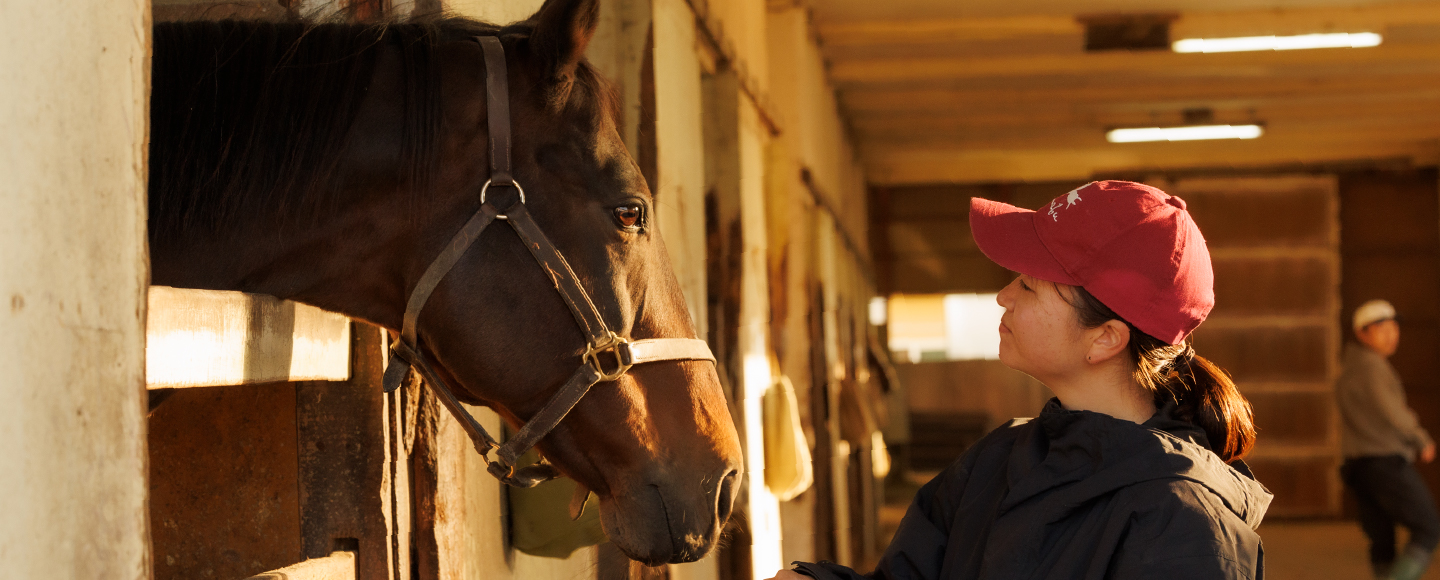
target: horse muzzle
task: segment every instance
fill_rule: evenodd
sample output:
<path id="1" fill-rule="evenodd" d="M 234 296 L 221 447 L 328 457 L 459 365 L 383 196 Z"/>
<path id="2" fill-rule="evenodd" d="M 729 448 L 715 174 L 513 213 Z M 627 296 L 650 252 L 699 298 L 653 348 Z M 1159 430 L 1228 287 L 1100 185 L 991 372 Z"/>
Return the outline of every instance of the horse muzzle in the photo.
<path id="1" fill-rule="evenodd" d="M 649 566 L 697 561 L 707 555 L 716 543 L 730 516 L 739 485 L 740 469 L 729 466 L 701 479 L 699 487 L 687 485 L 683 478 L 648 478 L 647 482 L 621 489 L 615 487 L 613 496 L 600 498 L 601 520 L 606 534 L 626 556 Z"/>

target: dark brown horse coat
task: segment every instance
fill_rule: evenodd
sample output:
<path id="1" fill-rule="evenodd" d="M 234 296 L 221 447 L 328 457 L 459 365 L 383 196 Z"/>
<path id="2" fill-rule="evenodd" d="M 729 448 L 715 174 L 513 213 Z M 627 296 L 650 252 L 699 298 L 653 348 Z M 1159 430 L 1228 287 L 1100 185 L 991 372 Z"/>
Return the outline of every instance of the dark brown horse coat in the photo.
<path id="1" fill-rule="evenodd" d="M 799 571 L 823 580 L 1059 579 L 1112 580 L 1258 579 L 1263 577 L 1263 550 L 1256 530 L 1272 497 L 1240 460 L 1227 466 L 1209 448 L 1202 429 L 1173 417 L 1173 406 L 1167 406 L 1143 425 L 1092 412 L 1066 410 L 1053 398 L 1035 420 L 1018 419 L 993 431 L 919 491 L 876 571 L 867 576 L 831 563 L 799 563 Z"/>
<path id="2" fill-rule="evenodd" d="M 234 21 L 157 24 L 153 36 L 149 229 L 152 281 L 157 285 L 260 293 L 303 302 L 394 330 L 402 329 L 408 301 L 432 262 L 480 207 L 491 166 L 487 64 L 476 36 L 495 38 L 504 49 L 511 131 L 510 170 L 525 192 L 525 211 L 563 257 L 609 329 L 627 339 L 694 339 L 696 331 L 654 216 L 655 200 L 618 132 L 615 92 L 583 58 L 599 15 L 598 0 L 548 0 L 532 18 L 504 26 L 434 15 L 374 24 Z M 650 564 L 699 560 L 713 548 L 731 512 L 742 478 L 741 446 L 717 371 L 708 360 L 676 360 L 643 365 L 591 389 L 536 446 L 551 464 L 597 496 L 606 535 L 629 557 Z M 489 228 L 462 254 L 431 294 L 415 325 L 419 348 L 461 402 L 489 406 L 515 427 L 542 411 L 581 363 L 588 341 L 550 277 L 511 228 Z M 495 207 L 511 207 L 519 191 L 489 191 Z"/>

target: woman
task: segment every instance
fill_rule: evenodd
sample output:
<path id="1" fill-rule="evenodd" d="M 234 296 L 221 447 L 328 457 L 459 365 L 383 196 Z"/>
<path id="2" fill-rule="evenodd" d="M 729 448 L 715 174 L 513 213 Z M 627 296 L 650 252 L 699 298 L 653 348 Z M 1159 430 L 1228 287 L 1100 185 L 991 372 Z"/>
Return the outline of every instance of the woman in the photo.
<path id="1" fill-rule="evenodd" d="M 1061 196 L 1037 212 L 978 198 L 971 203 L 970 222 L 974 238 L 988 258 L 1020 275 L 997 296 L 1005 310 L 1000 327 L 1000 361 L 1041 381 L 1056 395 L 1035 419 L 1016 419 L 990 433 L 919 491 L 876 570 L 867 577 L 833 563 L 797 563 L 797 571 L 780 571 L 775 580 L 817 578 L 825 580 L 1056 579 L 1181 579 L 1261 578 L 1264 564 L 1257 528 L 1272 497 L 1242 463 L 1255 438 L 1250 407 L 1225 372 L 1195 353 L 1187 338 L 1213 308 L 1213 273 L 1204 240 L 1180 200 L 1154 188 L 1130 182 L 1095 182 Z"/>

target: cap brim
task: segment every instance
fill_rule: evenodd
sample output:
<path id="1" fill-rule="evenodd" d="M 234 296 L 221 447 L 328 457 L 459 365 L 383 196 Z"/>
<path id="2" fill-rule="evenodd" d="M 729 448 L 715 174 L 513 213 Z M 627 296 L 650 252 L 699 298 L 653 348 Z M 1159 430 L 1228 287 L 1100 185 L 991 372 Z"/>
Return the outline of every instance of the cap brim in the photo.
<path id="1" fill-rule="evenodd" d="M 1080 285 L 1053 256 L 1041 240 L 1035 228 L 1036 212 L 1007 204 L 973 197 L 970 208 L 969 221 L 973 237 L 981 251 L 989 258 L 1002 267 L 1043 280 L 1070 285 Z"/>

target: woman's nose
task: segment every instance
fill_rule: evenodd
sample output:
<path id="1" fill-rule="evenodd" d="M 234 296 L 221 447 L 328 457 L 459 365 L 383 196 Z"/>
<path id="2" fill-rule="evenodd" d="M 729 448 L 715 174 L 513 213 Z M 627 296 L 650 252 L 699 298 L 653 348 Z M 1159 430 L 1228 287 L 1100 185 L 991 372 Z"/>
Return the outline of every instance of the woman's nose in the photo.
<path id="1" fill-rule="evenodd" d="M 1018 278 L 1009 284 L 997 294 L 996 301 L 1002 307 L 1008 310 L 1013 301 L 1013 294 L 1018 283 Z"/>

